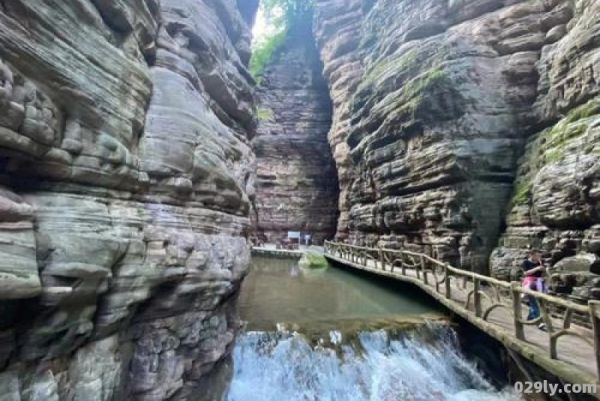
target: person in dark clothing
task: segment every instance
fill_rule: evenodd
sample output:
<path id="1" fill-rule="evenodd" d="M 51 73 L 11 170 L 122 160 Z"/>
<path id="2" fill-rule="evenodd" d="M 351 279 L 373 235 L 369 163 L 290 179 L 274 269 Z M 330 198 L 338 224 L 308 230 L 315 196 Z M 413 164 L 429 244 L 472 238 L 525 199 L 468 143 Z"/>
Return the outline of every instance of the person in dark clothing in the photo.
<path id="1" fill-rule="evenodd" d="M 542 261 L 540 252 L 535 250 L 529 253 L 529 257 L 522 263 L 522 268 L 524 272 L 524 277 L 522 283 L 523 287 L 536 291 L 545 292 L 544 274 L 545 268 Z M 532 320 L 537 319 L 540 315 L 540 311 L 538 302 L 534 297 L 528 296 L 529 313 L 527 319 L 528 320 Z M 545 329 L 544 322 L 539 325 L 539 329 Z"/>

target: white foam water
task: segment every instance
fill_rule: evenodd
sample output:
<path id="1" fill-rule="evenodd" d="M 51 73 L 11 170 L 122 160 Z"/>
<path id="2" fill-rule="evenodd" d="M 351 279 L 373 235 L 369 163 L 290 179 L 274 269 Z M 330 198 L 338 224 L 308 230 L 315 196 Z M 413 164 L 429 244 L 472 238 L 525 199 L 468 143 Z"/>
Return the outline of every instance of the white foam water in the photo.
<path id="1" fill-rule="evenodd" d="M 249 332 L 241 335 L 234 350 L 234 375 L 227 397 L 227 401 L 522 401 L 511 389 L 497 390 L 482 375 L 460 352 L 453 330 L 446 327 L 429 327 L 394 338 L 385 331 L 366 332 L 358 334 L 358 341 L 343 343 L 340 332 L 329 333 L 335 340 L 331 347 L 309 344 L 304 337 L 296 333 L 282 332 L 277 333 Z M 343 345 L 335 346 L 340 340 Z M 425 337 L 422 330 L 427 330 Z"/>

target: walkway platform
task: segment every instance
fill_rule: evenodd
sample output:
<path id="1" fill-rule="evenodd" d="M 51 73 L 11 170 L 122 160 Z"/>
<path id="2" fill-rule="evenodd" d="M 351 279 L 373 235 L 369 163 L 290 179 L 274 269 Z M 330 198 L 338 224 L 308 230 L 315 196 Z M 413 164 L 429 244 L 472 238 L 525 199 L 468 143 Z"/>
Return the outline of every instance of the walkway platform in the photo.
<path id="1" fill-rule="evenodd" d="M 576 304 L 561 298 L 523 289 L 519 283 L 510 283 L 456 268 L 423 254 L 407 251 L 364 247 L 329 242 L 325 243 L 325 257 L 344 266 L 416 285 L 441 304 L 505 345 L 512 355 L 518 354 L 566 382 L 576 384 L 597 384 L 595 391 L 588 393 L 600 400 L 600 302 L 591 301 L 589 305 Z M 523 296 L 532 296 L 538 301 L 543 316 L 530 322 L 523 318 L 528 311 L 522 300 Z M 544 332 L 537 327 L 543 321 L 547 328 Z"/>

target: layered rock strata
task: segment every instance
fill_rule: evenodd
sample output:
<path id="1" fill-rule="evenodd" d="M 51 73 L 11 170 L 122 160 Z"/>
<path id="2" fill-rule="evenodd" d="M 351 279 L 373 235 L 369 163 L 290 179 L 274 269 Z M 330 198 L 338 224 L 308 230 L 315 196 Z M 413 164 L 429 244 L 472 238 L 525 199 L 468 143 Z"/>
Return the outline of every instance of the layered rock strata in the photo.
<path id="1" fill-rule="evenodd" d="M 521 259 L 542 225 L 554 225 L 566 237 L 575 225 L 592 237 L 595 222 L 593 193 L 584 189 L 580 196 L 568 189 L 572 182 L 563 171 L 593 164 L 594 130 L 582 129 L 580 123 L 593 128 L 592 113 L 576 109 L 597 96 L 598 32 L 598 1 L 509 0 L 446 1 L 328 0 L 317 2 L 315 32 L 334 106 L 333 123 L 329 138 L 338 169 L 340 185 L 340 214 L 337 238 L 370 245 L 401 246 L 427 252 L 461 267 L 488 273 L 489 257 L 508 223 L 505 241 L 527 238 L 517 245 L 518 257 L 504 246 L 491 258 L 494 272 L 510 264 L 504 255 Z M 519 162 L 527 147 L 540 154 L 538 143 L 561 148 L 553 170 L 536 163 L 533 171 L 546 186 L 533 183 L 532 198 L 522 203 L 536 203 L 541 221 L 505 217 L 515 191 L 523 195 L 530 186 L 528 161 Z M 563 133 L 566 125 L 575 124 L 580 135 L 557 134 L 560 139 L 545 141 L 536 132 L 558 123 Z M 582 158 L 577 145 L 563 147 L 563 137 L 570 141 L 577 136 L 590 150 Z M 559 185 L 568 183 L 559 190 L 551 190 L 548 185 Z M 519 205 L 510 215 L 519 214 Z M 582 212 L 560 212 L 576 209 Z"/>
<path id="2" fill-rule="evenodd" d="M 7 401 L 118 400 L 148 401 L 198 399 L 205 389 L 194 390 L 225 356 L 238 325 L 231 299 L 250 261 L 247 237 L 255 161 L 249 143 L 255 125 L 252 80 L 245 69 L 250 54 L 248 22 L 253 11 L 242 17 L 235 0 L 136 0 L 128 1 L 70 0 L 0 1 L 0 362 L 0 398 Z"/>
<path id="3" fill-rule="evenodd" d="M 492 273 L 504 278 L 514 277 L 519 270 L 519 265 L 528 248 L 537 248 L 543 251 L 557 290 L 568 292 L 573 299 L 583 301 L 591 298 L 600 299 L 600 281 L 598 263 L 600 247 L 600 46 L 598 40 L 600 29 L 600 1 L 595 1 L 558 2 L 556 8 L 564 9 L 564 16 L 545 35 L 543 45 L 537 55 L 536 71 L 538 76 L 536 98 L 531 110 L 538 124 L 535 134 L 529 137 L 524 155 L 519 162 L 517 179 L 507 215 L 507 228 L 491 258 Z M 551 14 L 555 21 L 559 13 Z"/>
<path id="4" fill-rule="evenodd" d="M 338 183 L 335 165 L 332 158 L 327 136 L 331 123 L 331 106 L 328 89 L 322 75 L 322 67 L 311 31 L 312 25 L 310 19 L 301 19 L 293 26 L 267 66 L 258 89 L 259 106 L 258 111 L 259 123 L 256 137 L 251 141 L 257 160 L 256 204 L 258 234 L 269 242 L 277 242 L 286 238 L 288 231 L 302 231 L 310 234 L 314 243 L 320 243 L 334 236 L 337 222 Z"/>

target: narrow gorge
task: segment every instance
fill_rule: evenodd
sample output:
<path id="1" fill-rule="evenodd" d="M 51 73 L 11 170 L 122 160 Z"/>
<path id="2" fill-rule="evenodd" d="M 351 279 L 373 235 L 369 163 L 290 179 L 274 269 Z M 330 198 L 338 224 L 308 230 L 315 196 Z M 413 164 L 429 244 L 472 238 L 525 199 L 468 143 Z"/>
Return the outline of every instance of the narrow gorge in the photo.
<path id="1" fill-rule="evenodd" d="M 314 243 L 322 244 L 324 240 L 332 238 L 336 232 L 338 189 L 337 174 L 326 137 L 331 125 L 331 107 L 328 89 L 322 74 L 323 69 L 312 33 L 312 22 L 309 16 L 305 16 L 287 32 L 284 40 L 274 52 L 262 73 L 257 92 L 258 102 L 257 115 L 259 120 L 257 134 L 252 143 L 257 159 L 256 205 L 258 235 L 267 242 L 275 243 L 285 239 L 289 231 L 299 231 L 310 233 Z"/>
<path id="2" fill-rule="evenodd" d="M 580 305 L 600 299 L 600 0 L 281 0 L 0 0 L 0 401 L 159 401 L 432 400 L 517 400 L 491 372 L 497 349 L 489 352 L 481 370 L 451 326 L 448 312 L 439 310 L 423 292 L 363 284 L 355 277 L 298 270 L 296 265 L 275 266 L 251 256 L 253 242 L 280 248 L 293 231 L 310 235 L 314 246 L 329 241 L 381 249 L 400 249 L 422 254 L 463 269 L 511 282 L 521 280 L 523 260 L 536 248 L 547 267 L 550 292 Z M 298 337 L 302 324 L 282 326 L 272 315 L 268 331 L 247 332 L 261 308 L 259 301 L 293 314 L 299 322 L 323 325 L 323 319 L 352 327 L 351 333 L 328 325 L 323 338 Z M 257 25 L 270 5 L 273 20 L 290 18 L 255 72 Z M 353 324 L 380 313 L 386 324 L 369 324 L 366 333 Z M 391 331 L 388 318 L 411 315 Z M 341 355 L 347 356 L 347 370 L 333 368 Z M 274 392 L 257 388 L 272 379 Z M 288 360 L 295 370 L 276 371 Z M 433 390 L 415 395 L 431 383 Z M 355 382 L 361 391 L 347 390 Z M 319 320 L 328 311 L 340 312 Z"/>

